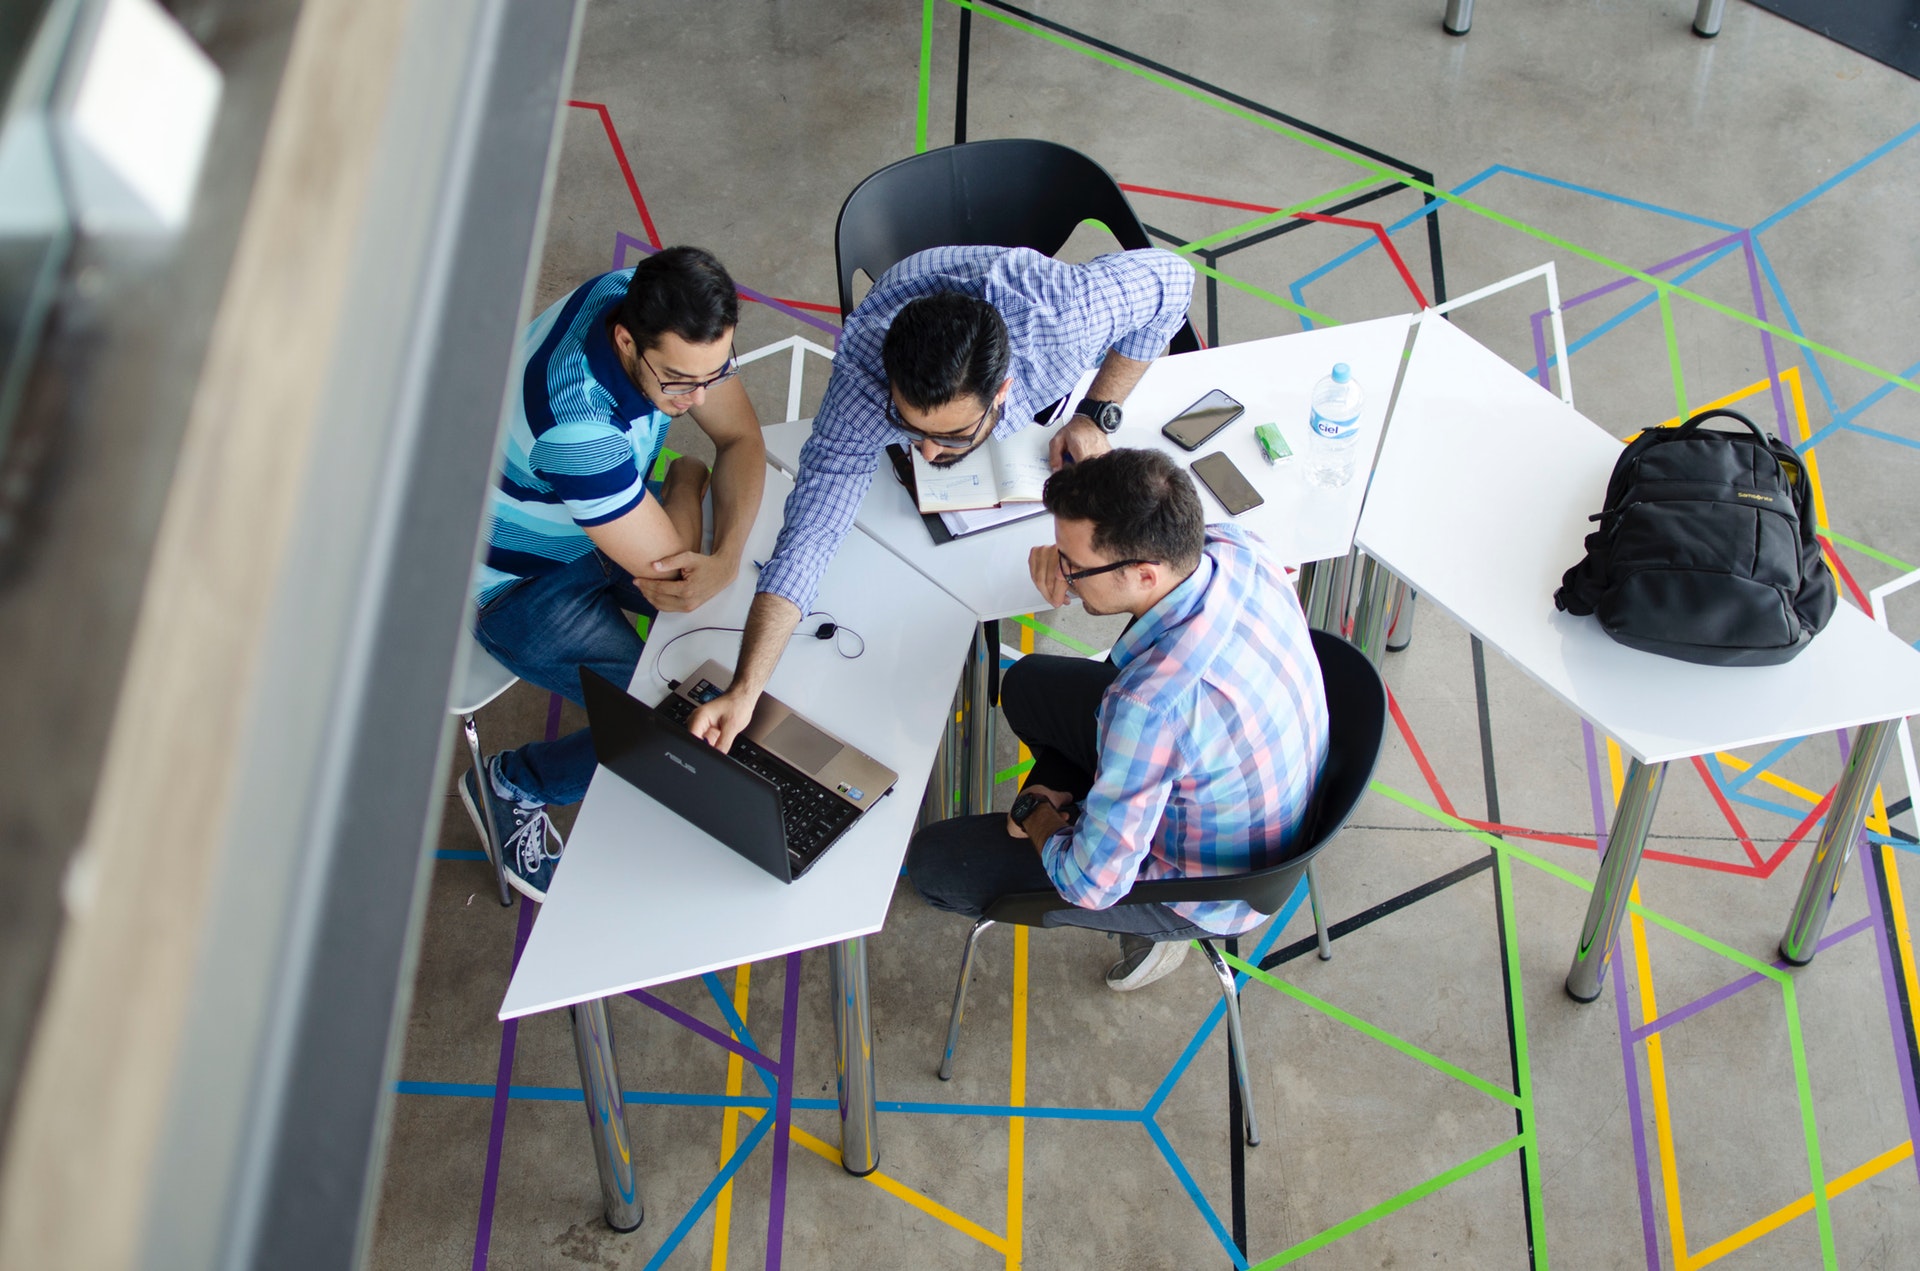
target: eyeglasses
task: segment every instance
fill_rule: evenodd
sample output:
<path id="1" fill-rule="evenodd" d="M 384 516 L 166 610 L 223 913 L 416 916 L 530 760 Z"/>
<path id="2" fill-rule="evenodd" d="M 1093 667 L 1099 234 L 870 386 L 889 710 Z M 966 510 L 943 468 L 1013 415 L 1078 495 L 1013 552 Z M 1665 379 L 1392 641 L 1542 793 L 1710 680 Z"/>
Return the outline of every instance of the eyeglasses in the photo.
<path id="1" fill-rule="evenodd" d="M 1126 567 L 1152 564 L 1157 565 L 1163 562 L 1137 559 L 1125 559 L 1105 565 L 1075 570 L 1068 568 L 1070 562 L 1064 553 L 1056 552 L 1058 569 L 1062 580 L 1071 586 L 1086 578 L 1116 571 Z"/>
<path id="2" fill-rule="evenodd" d="M 930 442 L 944 449 L 958 451 L 970 450 L 977 444 L 985 425 L 991 420 L 988 430 L 997 426 L 1004 409 L 1004 402 L 996 402 L 962 434 L 930 434 L 909 425 L 901 414 L 897 404 L 889 393 L 886 405 L 887 418 L 892 425 L 906 434 L 915 442 Z"/>
<path id="3" fill-rule="evenodd" d="M 729 358 L 719 372 L 707 379 L 688 381 L 670 381 L 663 378 L 657 368 L 653 368 L 643 352 L 636 351 L 644 365 L 654 374 L 663 395 L 673 397 L 689 396 L 702 390 L 711 388 L 737 375 L 739 370 L 736 347 L 730 342 Z"/>

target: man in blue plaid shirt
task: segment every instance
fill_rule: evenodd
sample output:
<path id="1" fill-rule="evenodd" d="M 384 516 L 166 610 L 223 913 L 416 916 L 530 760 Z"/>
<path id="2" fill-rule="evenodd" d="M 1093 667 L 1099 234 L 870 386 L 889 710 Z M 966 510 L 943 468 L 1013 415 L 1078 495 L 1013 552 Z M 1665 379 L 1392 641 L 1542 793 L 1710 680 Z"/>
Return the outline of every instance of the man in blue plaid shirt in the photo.
<path id="1" fill-rule="evenodd" d="M 1192 268 L 1171 252 L 1147 249 L 1105 255 L 1075 266 L 1030 250 L 975 246 L 934 248 L 908 257 L 884 273 L 846 321 L 829 384 L 800 460 L 800 470 L 774 554 L 760 574 L 731 688 L 697 710 L 687 725 L 693 733 L 726 751 L 746 723 L 874 478 L 884 447 L 907 441 L 931 464 L 955 463 L 996 436 L 1007 436 L 1033 425 L 1037 414 L 1064 398 L 1087 370 L 1099 367 L 1088 391 L 1052 444 L 1053 466 L 1103 453 L 1120 418 L 1120 404 L 1185 321 L 1193 285 Z"/>

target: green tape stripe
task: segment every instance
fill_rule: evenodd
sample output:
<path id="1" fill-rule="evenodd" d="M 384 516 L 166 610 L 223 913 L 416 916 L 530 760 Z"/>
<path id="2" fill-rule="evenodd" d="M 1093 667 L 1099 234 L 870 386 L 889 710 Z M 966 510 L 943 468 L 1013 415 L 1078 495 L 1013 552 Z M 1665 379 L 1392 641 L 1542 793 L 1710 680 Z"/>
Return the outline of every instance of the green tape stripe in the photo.
<path id="1" fill-rule="evenodd" d="M 928 149 L 928 134 L 932 49 L 935 0 L 924 0 L 923 21 L 918 78 L 914 154 L 925 153 Z"/>
<path id="2" fill-rule="evenodd" d="M 1660 293 L 1670 293 L 1733 320 L 1920 394 L 1920 383 L 1714 300 L 1532 226 L 1517 219 L 1306 134 L 1200 90 L 1007 15 L 983 8 L 972 0 L 946 0 L 951 4 L 974 11 L 989 19 L 1153 83 L 1228 115 L 1421 193 L 1647 285 Z"/>
<path id="3" fill-rule="evenodd" d="M 1038 634 L 1054 640 L 1077 652 L 1087 656 L 1092 656 L 1101 652 L 1094 647 L 1049 627 L 1029 615 L 1014 617 L 1009 620 Z"/>
<path id="4" fill-rule="evenodd" d="M 1543 1174 L 1530 1069 L 1530 1056 L 1519 953 L 1521 942 L 1515 912 L 1511 863 L 1504 853 L 1495 853 L 1495 865 L 1500 897 L 1499 919 L 1504 934 L 1505 968 L 1512 1017 L 1515 1054 L 1515 1082 L 1522 1122 L 1523 1157 L 1530 1166 L 1526 1171 L 1530 1233 L 1535 1271 L 1546 1271 L 1549 1265 L 1546 1242 Z"/>
<path id="5" fill-rule="evenodd" d="M 993 779 L 996 786 L 1023 776 L 1034 766 L 1034 760 L 1030 758 L 998 772 Z"/>
<path id="6" fill-rule="evenodd" d="M 1516 1137 L 1438 1175 L 1277 1254 L 1252 1266 L 1248 1271 L 1267 1271 L 1289 1264 L 1417 1201 L 1434 1192 L 1459 1180 L 1512 1153 L 1521 1146 L 1521 1137 Z"/>
<path id="7" fill-rule="evenodd" d="M 1667 348 L 1678 416 L 1684 420 L 1689 414 L 1681 358 L 1670 296 L 1664 290 L 1658 297 L 1664 336 Z"/>
<path id="8" fill-rule="evenodd" d="M 1884 564 L 1904 572 L 1911 572 L 1917 567 L 1886 553 L 1840 534 L 1829 527 L 1821 527 L 1822 532 L 1835 544 L 1848 547 Z"/>
<path id="9" fill-rule="evenodd" d="M 1376 185 L 1376 180 L 1368 176 L 1311 199 L 1299 202 L 1183 245 L 1174 249 L 1180 252 L 1193 252 L 1255 231 L 1291 218 L 1300 211 L 1309 210 L 1319 205 L 1336 203 L 1345 197 Z"/>
<path id="10" fill-rule="evenodd" d="M 1293 313 L 1303 316 L 1323 326 L 1341 326 L 1339 320 L 1305 307 L 1287 298 L 1227 274 L 1203 262 L 1189 261 L 1193 268 L 1199 273 Z"/>
<path id="11" fill-rule="evenodd" d="M 1809 1069 L 1804 1048 L 1796 985 L 1788 978 L 1781 985 L 1797 1091 L 1824 1267 L 1829 1271 L 1835 1271 L 1838 1265 L 1823 1163 L 1814 1111 Z"/>
<path id="12" fill-rule="evenodd" d="M 1521 1108 L 1521 1100 L 1512 1093 L 1374 1025 L 1223 950 L 1222 957 L 1235 969 L 1354 1029 L 1362 1034 L 1462 1083 L 1511 1108 Z"/>
<path id="13" fill-rule="evenodd" d="M 1594 882 L 1511 843 L 1474 827 L 1416 798 L 1376 780 L 1370 784 L 1370 789 L 1438 822 L 1485 843 L 1499 852 L 1513 857 L 1581 890 L 1591 892 Z M 1776 982 L 1789 980 L 1787 972 L 1759 960 L 1636 902 L 1629 902 L 1630 911 L 1753 972 Z"/>

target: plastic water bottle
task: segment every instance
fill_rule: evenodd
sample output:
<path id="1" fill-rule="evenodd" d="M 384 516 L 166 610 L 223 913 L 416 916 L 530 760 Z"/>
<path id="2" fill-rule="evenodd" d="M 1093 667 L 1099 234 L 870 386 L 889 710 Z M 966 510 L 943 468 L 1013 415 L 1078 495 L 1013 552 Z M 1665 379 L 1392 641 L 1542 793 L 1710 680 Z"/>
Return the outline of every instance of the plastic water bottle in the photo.
<path id="1" fill-rule="evenodd" d="M 1344 486 L 1353 476 L 1358 448 L 1358 428 L 1363 400 L 1360 385 L 1352 379 L 1348 364 L 1340 363 L 1333 366 L 1331 373 L 1316 384 L 1311 398 L 1307 475 L 1312 484 L 1325 488 Z"/>

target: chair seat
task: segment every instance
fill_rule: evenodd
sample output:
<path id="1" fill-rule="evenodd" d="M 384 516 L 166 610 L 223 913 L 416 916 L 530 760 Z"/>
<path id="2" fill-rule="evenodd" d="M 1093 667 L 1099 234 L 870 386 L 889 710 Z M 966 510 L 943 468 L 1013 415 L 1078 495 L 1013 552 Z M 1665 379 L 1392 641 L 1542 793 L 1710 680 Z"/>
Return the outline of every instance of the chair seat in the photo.
<path id="1" fill-rule="evenodd" d="M 517 682 L 518 677 L 485 650 L 469 632 L 465 637 L 464 663 L 448 712 L 455 715 L 469 715 L 481 709 Z"/>

